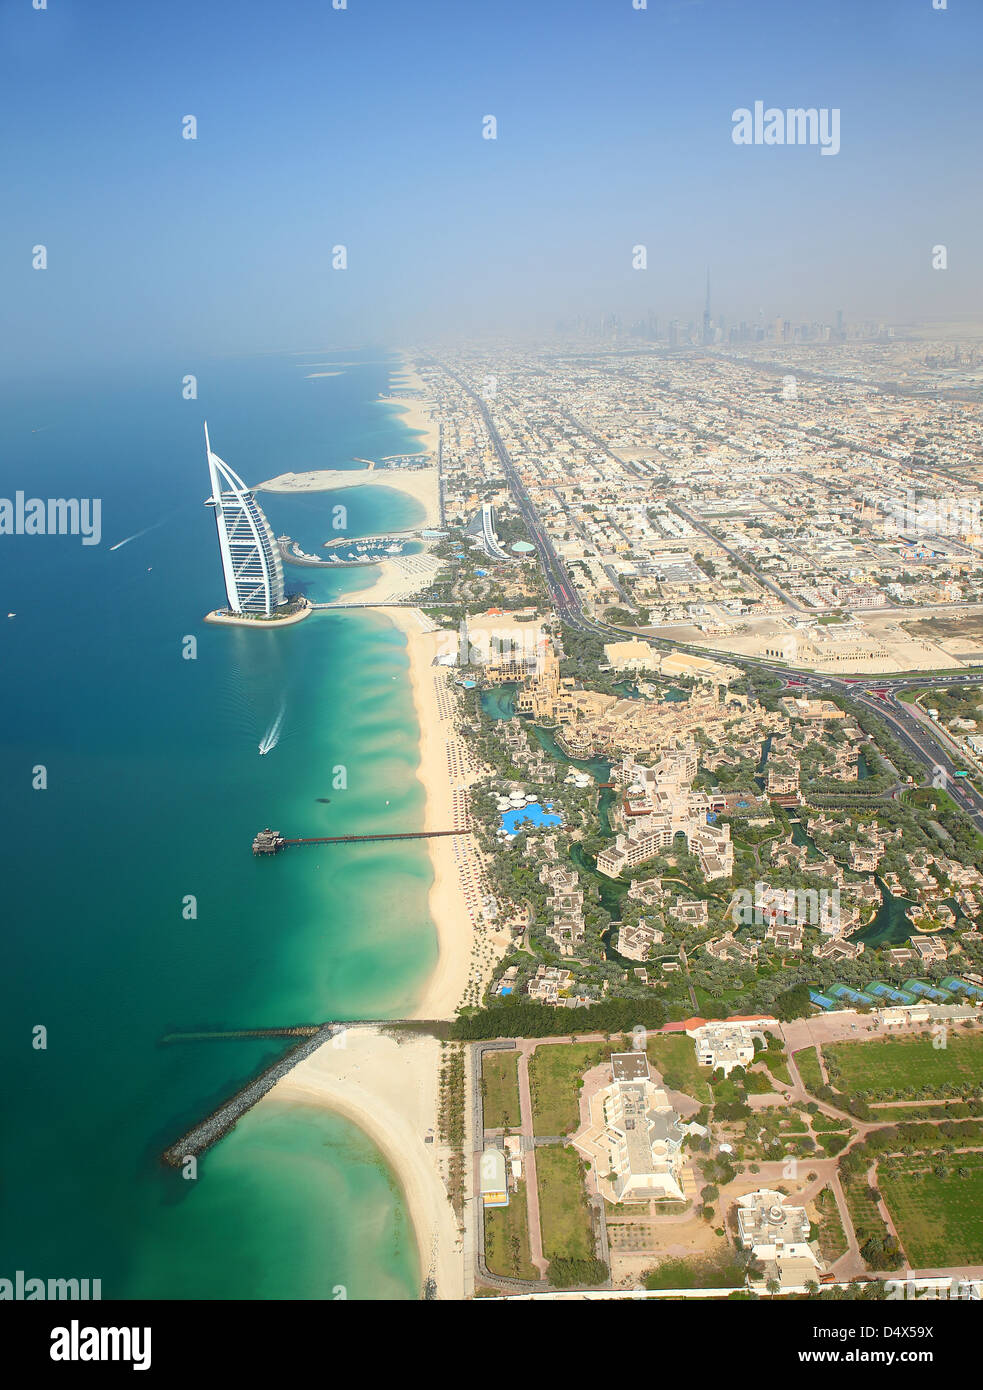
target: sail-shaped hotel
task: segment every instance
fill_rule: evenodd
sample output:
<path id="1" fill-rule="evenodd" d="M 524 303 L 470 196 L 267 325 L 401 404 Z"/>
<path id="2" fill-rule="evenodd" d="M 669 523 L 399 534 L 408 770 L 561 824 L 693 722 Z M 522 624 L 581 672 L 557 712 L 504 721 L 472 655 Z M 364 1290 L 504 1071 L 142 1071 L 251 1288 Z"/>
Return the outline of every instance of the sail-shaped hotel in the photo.
<path id="1" fill-rule="evenodd" d="M 284 580 L 281 557 L 271 528 L 253 493 L 229 465 L 211 451 L 206 421 L 205 439 L 211 489 L 206 505 L 214 507 L 229 610 L 233 614 L 252 614 L 269 617 L 285 603 Z"/>

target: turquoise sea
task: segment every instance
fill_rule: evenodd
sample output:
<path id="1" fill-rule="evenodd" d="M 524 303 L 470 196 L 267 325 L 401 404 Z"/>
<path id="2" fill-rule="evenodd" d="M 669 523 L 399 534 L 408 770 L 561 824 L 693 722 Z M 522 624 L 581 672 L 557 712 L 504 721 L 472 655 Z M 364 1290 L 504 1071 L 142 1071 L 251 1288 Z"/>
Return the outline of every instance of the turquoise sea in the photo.
<path id="1" fill-rule="evenodd" d="M 84 547 L 77 537 L 0 537 L 3 718 L 0 722 L 5 951 L 2 1023 L 5 1110 L 0 1146 L 1 1275 L 102 1278 L 103 1297 L 193 1298 L 409 1298 L 419 1296 L 419 1260 L 399 1189 L 371 1142 L 345 1120 L 301 1109 L 251 1112 L 202 1162 L 196 1182 L 161 1167 L 159 1151 L 282 1049 L 274 1040 L 161 1043 L 169 1031 L 279 1026 L 335 1018 L 397 1016 L 414 1006 L 437 955 L 427 902 L 431 866 L 423 845 L 306 848 L 255 861 L 251 836 L 266 824 L 295 836 L 412 828 L 423 821 L 417 735 L 403 639 L 380 614 L 320 614 L 276 633 L 207 626 L 201 616 L 224 599 L 201 434 L 207 416 L 213 448 L 252 485 L 285 470 L 354 466 L 351 460 L 413 450 L 418 440 L 378 398 L 395 363 L 381 351 L 318 352 L 234 361 L 159 364 L 6 384 L 0 421 L 0 496 L 102 498 L 102 544 Z M 362 488 L 309 496 L 259 495 L 275 531 L 287 530 L 309 551 L 328 538 L 329 507 L 344 500 L 353 535 L 418 525 L 419 504 L 388 490 Z M 369 581 L 376 570 L 329 573 L 288 567 L 288 585 L 322 598 Z M 259 757 L 257 744 L 282 707 L 282 735 L 271 755 Z M 328 361 L 343 374 L 310 381 L 305 373 Z M 198 400 L 182 399 L 182 378 L 197 375 Z M 37 1025 L 48 1030 L 45 1050 L 31 1045 Z M 35 767 L 46 769 L 47 789 L 32 788 Z M 183 659 L 188 636 L 197 639 L 197 659 Z M 183 915 L 190 894 L 198 915 Z"/>

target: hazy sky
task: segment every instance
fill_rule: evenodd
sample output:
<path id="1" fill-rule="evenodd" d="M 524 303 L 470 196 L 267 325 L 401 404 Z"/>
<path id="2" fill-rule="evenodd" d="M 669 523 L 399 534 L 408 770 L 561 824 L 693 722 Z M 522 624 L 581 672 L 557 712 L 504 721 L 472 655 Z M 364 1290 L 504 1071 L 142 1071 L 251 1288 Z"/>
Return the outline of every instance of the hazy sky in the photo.
<path id="1" fill-rule="evenodd" d="M 0 13 L 3 208 L 0 241 L 4 360 L 30 363 L 317 347 L 373 340 L 395 345 L 433 335 L 531 330 L 580 313 L 700 317 L 706 264 L 712 266 L 715 311 L 729 317 L 852 318 L 979 317 L 983 3 L 953 0 L 940 12 L 927 0 L 651 0 L 642 12 L 628 0 L 352 0 L 339 12 L 326 0 L 52 0 L 39 12 L 26 0 L 4 0 Z M 839 108 L 841 152 L 828 158 L 815 146 L 735 146 L 731 112 L 760 100 L 767 106 Z M 931 249 L 946 244 L 950 269 L 932 271 Z M 347 246 L 349 269 L 331 269 L 331 246 Z M 649 269 L 632 271 L 631 248 L 646 244 Z M 47 246 L 48 270 L 32 270 L 32 247 Z M 182 139 L 182 117 L 197 117 L 198 140 Z M 498 140 L 482 139 L 484 116 L 497 117 Z"/>

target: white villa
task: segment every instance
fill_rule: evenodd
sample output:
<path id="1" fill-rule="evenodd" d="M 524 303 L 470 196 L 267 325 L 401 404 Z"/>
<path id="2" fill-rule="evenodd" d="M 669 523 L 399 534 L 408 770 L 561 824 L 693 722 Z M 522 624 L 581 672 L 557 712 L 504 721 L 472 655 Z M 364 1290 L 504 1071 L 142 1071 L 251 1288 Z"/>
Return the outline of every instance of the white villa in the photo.
<path id="1" fill-rule="evenodd" d="M 754 1032 L 763 1037 L 760 1029 L 756 1030 L 744 1023 L 709 1021 L 692 1030 L 687 1029 L 687 1034 L 694 1042 L 698 1064 L 722 1070 L 725 1077 L 738 1066 L 748 1068 L 754 1059 Z"/>
<path id="2" fill-rule="evenodd" d="M 737 1208 L 739 1238 L 744 1248 L 751 1250 L 755 1258 L 763 1267 L 763 1274 L 753 1283 L 765 1285 L 772 1278 L 786 1286 L 800 1287 L 823 1272 L 824 1266 L 809 1242 L 810 1224 L 804 1207 L 786 1206 L 784 1194 L 770 1189 L 760 1189 L 740 1197 Z"/>
<path id="3" fill-rule="evenodd" d="M 613 1054 L 611 1084 L 596 1093 L 589 1104 L 590 1121 L 571 1141 L 593 1166 L 600 1194 L 612 1202 L 643 1200 L 647 1198 L 687 1200 L 683 1190 L 682 1131 L 666 1093 L 650 1080 L 645 1053 Z"/>

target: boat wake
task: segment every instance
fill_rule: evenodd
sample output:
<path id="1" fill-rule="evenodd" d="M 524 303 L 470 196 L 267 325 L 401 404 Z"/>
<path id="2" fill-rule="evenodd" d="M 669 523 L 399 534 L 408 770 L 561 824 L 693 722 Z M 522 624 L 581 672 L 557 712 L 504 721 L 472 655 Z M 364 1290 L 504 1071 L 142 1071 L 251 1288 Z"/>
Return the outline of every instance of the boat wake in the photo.
<path id="1" fill-rule="evenodd" d="M 109 551 L 116 551 L 132 541 L 141 537 L 162 523 L 156 523 L 155 526 L 148 527 L 132 535 L 109 547 Z"/>
<path id="2" fill-rule="evenodd" d="M 282 725 L 285 713 L 285 703 L 281 702 L 280 708 L 274 720 L 268 728 L 258 746 L 260 755 L 264 755 L 270 752 L 279 742 Z"/>

